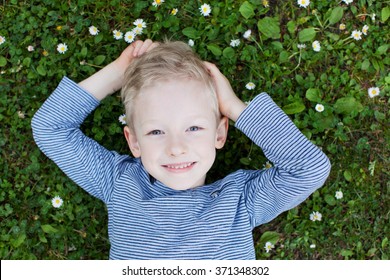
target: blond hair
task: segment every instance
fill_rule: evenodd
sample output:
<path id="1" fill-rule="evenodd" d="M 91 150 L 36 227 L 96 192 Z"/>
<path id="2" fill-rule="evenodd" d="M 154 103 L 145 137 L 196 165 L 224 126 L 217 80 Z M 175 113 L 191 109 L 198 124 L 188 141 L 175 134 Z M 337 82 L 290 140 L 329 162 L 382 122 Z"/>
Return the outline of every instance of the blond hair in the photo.
<path id="1" fill-rule="evenodd" d="M 217 116 L 219 116 L 218 101 L 217 102 L 216 91 L 212 79 L 202 61 L 192 50 L 186 43 L 177 41 L 167 41 L 158 45 L 158 46 L 137 58 L 130 64 L 125 74 L 123 87 L 121 93 L 122 102 L 125 108 L 126 116 L 126 121 L 130 128 L 133 128 L 133 115 L 136 98 L 145 87 L 154 86 L 162 81 L 173 81 L 184 78 L 188 78 L 200 81 L 204 83 L 205 87 L 210 93 Z"/>

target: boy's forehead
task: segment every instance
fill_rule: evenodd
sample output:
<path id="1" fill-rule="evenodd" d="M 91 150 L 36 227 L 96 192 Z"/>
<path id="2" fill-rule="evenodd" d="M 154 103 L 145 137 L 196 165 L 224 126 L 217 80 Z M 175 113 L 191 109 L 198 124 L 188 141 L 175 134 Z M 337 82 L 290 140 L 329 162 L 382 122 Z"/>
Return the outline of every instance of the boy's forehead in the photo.
<path id="1" fill-rule="evenodd" d="M 210 99 L 211 101 L 213 98 L 213 93 L 212 89 L 207 86 L 206 83 L 199 80 L 187 78 L 187 79 L 174 80 L 174 79 L 158 81 L 148 86 L 141 89 L 139 95 L 138 94 L 139 99 L 143 99 L 144 102 L 149 103 L 155 102 L 156 100 L 161 99 L 167 101 L 171 100 L 174 101 L 178 101 L 194 99 L 201 101 Z M 196 105 L 194 102 L 194 106 Z"/>
<path id="2" fill-rule="evenodd" d="M 180 80 L 178 81 L 170 81 L 154 84 L 156 85 L 144 88 L 140 93 L 136 101 L 136 115 L 144 119 L 149 119 L 150 117 L 157 116 L 165 117 L 176 116 L 204 118 L 209 118 L 215 116 L 215 108 L 213 100 L 213 93 L 208 89 L 204 83 L 196 80 Z"/>

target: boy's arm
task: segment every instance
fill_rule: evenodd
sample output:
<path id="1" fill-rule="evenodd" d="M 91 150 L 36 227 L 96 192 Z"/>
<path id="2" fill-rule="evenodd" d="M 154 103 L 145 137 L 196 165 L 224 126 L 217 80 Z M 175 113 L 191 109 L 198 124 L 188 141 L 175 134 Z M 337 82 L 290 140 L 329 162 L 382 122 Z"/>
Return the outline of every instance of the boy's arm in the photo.
<path id="1" fill-rule="evenodd" d="M 283 212 L 293 208 L 302 202 L 312 193 L 323 185 L 330 172 L 330 162 L 326 155 L 303 135 L 290 119 L 273 101 L 265 92 L 255 98 L 241 114 L 235 125 L 239 129 L 245 134 L 257 145 L 261 147 L 266 157 L 275 165 L 269 169 L 243 172 L 245 184 L 245 191 L 246 202 L 252 225 L 256 226 L 270 221 Z"/>
<path id="2" fill-rule="evenodd" d="M 274 167 L 266 170 L 243 171 L 241 179 L 245 182 L 244 190 L 248 212 L 253 227 L 268 222 L 284 211 L 291 209 L 307 198 L 310 194 L 323 185 L 330 171 L 330 163 L 326 155 L 306 138 L 298 129 L 289 118 L 272 100 L 267 94 L 263 93 L 257 96 L 245 109 L 241 110 L 242 106 L 236 104 L 232 95 L 235 95 L 228 81 L 223 79 L 222 75 L 217 68 L 208 66 L 217 84 L 217 92 L 220 99 L 220 106 L 225 109 L 225 114 L 231 114 L 236 111 L 242 113 L 237 117 L 235 126 L 248 136 L 251 140 L 261 148 L 268 159 L 273 162 Z M 225 89 L 225 93 L 218 92 L 221 89 Z"/>
<path id="3" fill-rule="evenodd" d="M 110 196 L 113 180 L 116 174 L 113 174 L 115 164 L 124 160 L 131 160 L 126 157 L 119 156 L 116 152 L 110 152 L 93 140 L 85 136 L 79 128 L 84 119 L 99 105 L 99 100 L 119 89 L 122 83 L 121 78 L 127 66 L 132 60 L 137 49 L 139 55 L 149 48 L 143 49 L 144 44 L 137 42 L 137 44 L 129 46 L 116 61 L 107 66 L 89 78 L 80 83 L 81 87 L 67 78 L 63 79 L 52 95 L 48 98 L 34 116 L 32 120 L 32 126 L 34 139 L 41 150 L 51 159 L 74 181 L 92 195 L 106 202 Z M 146 41 L 145 46 L 153 46 Z"/>

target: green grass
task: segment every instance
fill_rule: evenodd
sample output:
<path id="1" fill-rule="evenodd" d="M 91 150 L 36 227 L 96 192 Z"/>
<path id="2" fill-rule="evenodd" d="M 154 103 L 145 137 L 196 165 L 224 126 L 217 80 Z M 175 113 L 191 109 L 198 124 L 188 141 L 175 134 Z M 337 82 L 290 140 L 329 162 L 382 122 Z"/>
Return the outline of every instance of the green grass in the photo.
<path id="1" fill-rule="evenodd" d="M 194 40 L 194 50 L 204 59 L 214 62 L 229 79 L 238 96 L 247 102 L 262 91 L 268 92 L 310 140 L 323 149 L 332 161 L 331 174 L 325 185 L 299 206 L 281 215 L 273 221 L 253 230 L 257 259 L 388 259 L 390 254 L 388 241 L 390 208 L 388 103 L 390 78 L 389 72 L 389 1 L 356 0 L 347 6 L 344 2 L 323 0 L 314 1 L 306 8 L 299 7 L 296 1 L 268 1 L 268 8 L 261 0 L 241 1 L 208 1 L 212 9 L 210 16 L 205 17 L 200 14 L 199 8 L 203 1 L 165 1 L 160 7 L 152 7 L 152 1 L 94 1 L 90 0 L 68 1 L 2 1 L 0 8 L 0 37 L 6 40 L 0 46 L 0 165 L 2 169 L 0 180 L 0 259 L 108 259 L 107 215 L 104 204 L 89 196 L 72 182 L 49 160 L 39 151 L 32 138 L 30 123 L 33 115 L 65 75 L 76 81 L 81 81 L 117 57 L 128 44 L 123 40 L 115 40 L 111 34 L 114 29 L 126 32 L 132 29 L 134 19 L 143 18 L 148 25 L 138 38 L 160 40 L 166 38 L 185 41 Z M 110 149 L 128 153 L 118 118 L 123 112 L 118 94 L 109 98 L 88 118 L 82 127 L 86 134 Z M 239 168 L 262 168 L 267 161 L 259 148 L 255 146 L 243 135 L 232 127 L 226 148 L 219 152 L 215 166 L 210 172 L 208 180 L 213 181 Z M 369 27 L 367 34 L 357 41 L 350 37 L 353 30 L 361 30 L 365 24 Z M 54 208 L 50 200 L 57 195 L 65 201 L 60 208 Z M 313 210 L 322 213 L 322 220 L 313 222 L 309 218 Z M 381 93 L 372 99 L 368 94 L 368 88 L 378 87 Z M 65 43 L 69 49 L 63 54 L 57 53 L 58 43 Z M 87 29 L 94 24 L 100 31 L 97 36 L 92 36 Z M 316 53 L 312 48 L 312 42 L 318 40 L 322 49 Z M 275 247 L 267 253 L 264 247 L 269 240 Z M 244 87 L 249 81 L 257 85 L 254 91 Z M 239 38 L 240 46 L 230 47 L 230 41 Z M 250 39 L 242 38 L 247 29 L 253 30 Z M 315 111 L 316 103 L 324 106 L 324 112 Z M 335 191 L 342 191 L 343 199 L 335 199 Z M 170 14 L 173 8 L 180 9 L 176 15 Z M 300 50 L 297 44 L 306 44 L 306 48 Z M 27 51 L 28 46 L 34 46 L 34 51 Z M 340 24 L 345 24 L 345 29 L 340 31 Z"/>

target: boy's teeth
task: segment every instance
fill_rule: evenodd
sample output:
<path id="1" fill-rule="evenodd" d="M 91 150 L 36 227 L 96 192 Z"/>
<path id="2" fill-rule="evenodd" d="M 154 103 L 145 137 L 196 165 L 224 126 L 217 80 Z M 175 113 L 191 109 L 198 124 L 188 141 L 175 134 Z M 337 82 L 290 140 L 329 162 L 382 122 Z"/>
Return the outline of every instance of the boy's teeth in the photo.
<path id="1" fill-rule="evenodd" d="M 185 163 L 187 164 L 175 165 L 167 165 L 168 168 L 179 169 L 181 169 L 189 167 L 189 166 L 193 164 L 191 163 Z"/>

